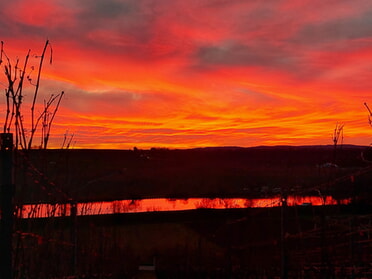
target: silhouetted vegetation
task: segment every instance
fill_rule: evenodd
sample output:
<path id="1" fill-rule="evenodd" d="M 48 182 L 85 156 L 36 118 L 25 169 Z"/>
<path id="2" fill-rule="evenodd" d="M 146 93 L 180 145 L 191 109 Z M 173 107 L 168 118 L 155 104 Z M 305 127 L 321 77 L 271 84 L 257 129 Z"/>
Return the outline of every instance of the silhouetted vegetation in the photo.
<path id="1" fill-rule="evenodd" d="M 6 112 L 3 129 L 3 133 L 13 133 L 15 140 L 14 145 L 15 149 L 32 149 L 36 133 L 39 132 L 40 144 L 38 147 L 46 149 L 49 141 L 52 124 L 59 107 L 64 92 L 56 94 L 51 94 L 48 99 L 44 100 L 43 106 L 38 105 L 38 101 L 41 76 L 44 60 L 48 46 L 50 50 L 50 63 L 52 63 L 52 50 L 50 42 L 47 40 L 40 56 L 33 56 L 38 59 L 39 66 L 29 65 L 31 49 L 28 51 L 23 62 L 17 58 L 14 62 L 8 56 L 4 48 L 4 42 L 1 41 L 0 64 L 3 68 L 6 80 L 5 96 L 6 102 Z M 30 109 L 30 112 L 25 112 L 25 91 L 31 92 L 31 102 L 26 108 Z M 32 74 L 36 70 L 36 81 L 33 81 Z M 42 112 L 36 113 L 37 110 Z"/>

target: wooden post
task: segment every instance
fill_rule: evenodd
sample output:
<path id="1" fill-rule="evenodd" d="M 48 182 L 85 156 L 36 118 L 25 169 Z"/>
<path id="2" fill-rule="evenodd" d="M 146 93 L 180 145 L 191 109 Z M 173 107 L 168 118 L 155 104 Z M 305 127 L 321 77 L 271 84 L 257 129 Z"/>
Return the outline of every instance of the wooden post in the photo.
<path id="1" fill-rule="evenodd" d="M 2 168 L 1 177 L 0 209 L 1 209 L 0 238 L 0 277 L 4 279 L 12 279 L 12 241 L 14 209 L 13 201 L 14 197 L 13 172 L 13 135 L 10 133 L 1 133 L 0 136 Z"/>
<path id="2" fill-rule="evenodd" d="M 72 251 L 72 255 L 71 259 L 72 259 L 71 265 L 71 269 L 72 275 L 76 276 L 77 272 L 77 204 L 76 202 L 71 200 L 70 203 L 70 208 L 71 228 L 71 235 Z"/>
<path id="3" fill-rule="evenodd" d="M 287 195 L 282 193 L 281 198 L 281 279 L 288 279 L 288 258 L 287 243 L 286 239 L 287 223 Z"/>

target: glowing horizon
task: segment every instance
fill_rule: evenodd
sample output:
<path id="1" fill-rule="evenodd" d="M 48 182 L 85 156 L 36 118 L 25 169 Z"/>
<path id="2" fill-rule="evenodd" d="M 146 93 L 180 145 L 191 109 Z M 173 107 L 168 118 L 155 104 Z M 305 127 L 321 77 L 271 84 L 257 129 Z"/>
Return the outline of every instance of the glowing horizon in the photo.
<path id="1" fill-rule="evenodd" d="M 38 59 L 33 55 L 41 53 L 46 37 L 51 41 L 53 52 L 53 65 L 44 64 L 41 86 L 41 96 L 62 92 L 66 93 L 52 128 L 50 147 L 60 148 L 65 133 L 74 134 L 72 148 L 94 148 L 121 149 L 161 147 L 184 148 L 215 146 L 304 145 L 333 145 L 332 136 L 336 124 L 344 124 L 343 144 L 367 145 L 371 143 L 372 130 L 368 122 L 368 113 L 362 103 L 372 103 L 372 72 L 370 64 L 372 56 L 372 2 L 364 0 L 350 1 L 345 0 L 329 3 L 322 1 L 222 1 L 218 0 L 190 1 L 110 0 L 72 1 L 17 0 L 5 3 L 1 12 L 1 39 L 10 58 L 22 60 L 30 48 L 32 56 L 30 65 L 37 65 Z M 0 99 L 0 105 L 4 108 L 5 96 Z M 4 77 L 0 76 L 0 85 L 4 87 Z M 30 101 L 30 96 L 26 94 L 25 102 Z M 0 111 L 2 121 L 5 108 Z"/>

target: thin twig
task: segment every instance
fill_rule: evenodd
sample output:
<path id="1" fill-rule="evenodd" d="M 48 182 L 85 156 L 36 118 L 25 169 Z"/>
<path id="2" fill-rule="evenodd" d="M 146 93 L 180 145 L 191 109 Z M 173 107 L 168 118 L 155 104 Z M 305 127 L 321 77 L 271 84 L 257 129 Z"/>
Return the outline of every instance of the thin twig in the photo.
<path id="1" fill-rule="evenodd" d="M 59 108 L 60 104 L 61 101 L 64 94 L 64 91 L 63 91 L 55 97 L 52 102 L 58 97 L 58 100 L 54 110 L 50 119 L 47 126 L 47 131 L 45 136 L 44 145 L 44 149 L 48 148 L 47 147 L 48 142 L 50 134 L 50 130 L 51 130 L 52 123 Z"/>
<path id="2" fill-rule="evenodd" d="M 10 131 L 7 128 L 7 124 L 9 120 L 10 110 L 10 108 L 9 93 L 7 89 L 5 89 L 6 101 L 6 116 L 4 124 L 4 127 L 3 132 L 5 133 Z"/>
<path id="3" fill-rule="evenodd" d="M 73 133 L 70 137 L 70 138 L 66 146 L 66 149 L 70 149 L 69 148 L 74 137 L 74 135 Z"/>

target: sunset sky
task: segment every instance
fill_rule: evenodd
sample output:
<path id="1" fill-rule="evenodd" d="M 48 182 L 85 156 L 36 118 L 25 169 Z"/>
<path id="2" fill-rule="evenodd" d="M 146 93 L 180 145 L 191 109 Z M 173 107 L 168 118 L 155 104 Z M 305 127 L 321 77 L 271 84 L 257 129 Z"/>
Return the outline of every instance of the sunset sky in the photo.
<path id="1" fill-rule="evenodd" d="M 65 133 L 74 134 L 73 148 L 145 148 L 158 147 L 181 148 L 216 146 L 301 145 L 332 144 L 332 135 L 336 124 L 344 124 L 344 144 L 369 145 L 372 141 L 372 129 L 368 122 L 368 112 L 362 103 L 372 103 L 372 0 L 294 0 L 282 1 L 237 0 L 58 0 L 14 0 L 1 2 L 0 17 L 0 38 L 9 57 L 23 59 L 29 48 L 33 55 L 29 64 L 37 66 L 46 39 L 50 40 L 53 52 L 53 63 L 44 65 L 41 89 L 44 96 L 66 91 L 52 130 L 52 147 L 60 147 Z M 5 114 L 5 95 L 1 100 L 1 119 Z M 5 79 L 1 76 L 0 85 L 4 87 Z M 30 102 L 30 95 L 26 95 L 25 102 Z M 24 118 L 28 117 L 28 111 L 24 111 Z"/>

